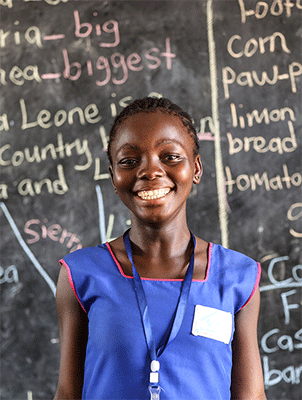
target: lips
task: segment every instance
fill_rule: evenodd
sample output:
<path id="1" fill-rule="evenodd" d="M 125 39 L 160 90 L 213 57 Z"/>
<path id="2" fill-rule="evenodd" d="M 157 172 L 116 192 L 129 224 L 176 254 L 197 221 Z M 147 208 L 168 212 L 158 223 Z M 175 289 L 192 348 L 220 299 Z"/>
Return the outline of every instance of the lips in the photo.
<path id="1" fill-rule="evenodd" d="M 167 195 L 171 190 L 171 188 L 160 188 L 162 189 L 149 190 L 139 191 L 137 192 L 137 196 L 144 200 L 152 200 L 161 198 Z"/>

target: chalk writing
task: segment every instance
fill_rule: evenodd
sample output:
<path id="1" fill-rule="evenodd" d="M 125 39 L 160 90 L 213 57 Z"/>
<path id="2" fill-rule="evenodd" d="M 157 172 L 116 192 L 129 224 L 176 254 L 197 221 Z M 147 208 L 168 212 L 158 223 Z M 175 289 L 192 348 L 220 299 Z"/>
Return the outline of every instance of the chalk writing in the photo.
<path id="1" fill-rule="evenodd" d="M 45 80 L 58 80 L 62 77 L 72 81 L 77 81 L 85 71 L 85 77 L 96 76 L 95 84 L 100 87 L 104 86 L 111 82 L 115 85 L 123 85 L 128 79 L 129 75 L 129 71 L 135 72 L 139 72 L 146 68 L 153 70 L 159 68 L 164 59 L 167 70 L 171 70 L 172 66 L 172 59 L 176 57 L 171 48 L 170 37 L 165 38 L 164 50 L 161 50 L 157 47 L 153 47 L 147 50 L 141 55 L 136 52 L 126 55 L 119 52 L 115 52 L 109 56 L 102 54 L 95 59 L 87 59 L 84 63 L 70 58 L 69 50 L 66 48 L 62 48 L 62 60 L 64 64 L 63 71 L 59 72 L 45 71 L 41 72 L 37 65 L 29 65 L 22 69 L 16 65 L 7 71 L 1 67 L 0 72 L 0 83 L 5 86 L 9 81 L 15 85 L 20 86 L 24 85 L 26 81 L 31 81 L 42 82 Z M 99 14 L 97 10 L 93 14 L 93 22 L 82 21 L 78 10 L 73 10 L 74 28 L 74 34 L 76 39 L 88 39 L 96 37 L 100 40 L 98 44 L 102 48 L 115 48 L 120 44 L 121 38 L 118 21 L 110 19 L 101 24 L 98 20 Z M 42 36 L 39 28 L 35 26 L 31 26 L 22 33 L 22 38 L 29 43 L 38 47 L 43 47 L 42 39 L 47 42 L 65 38 L 65 33 L 59 33 Z M 6 47 L 12 43 L 19 45 L 22 43 L 20 30 L 6 30 L 0 29 L 0 47 Z M 19 26 L 19 21 L 15 21 L 15 26 Z M 47 120 L 48 114 L 44 116 Z"/>
<path id="2" fill-rule="evenodd" d="M 244 106 L 240 102 L 239 106 L 233 103 L 230 104 L 230 109 L 232 121 L 232 127 L 237 127 L 238 126 L 243 129 L 247 126 L 252 127 L 255 123 L 259 124 L 264 123 L 268 125 L 272 122 L 284 121 L 288 119 L 292 121 L 296 121 L 295 113 L 293 109 L 289 107 L 286 107 L 269 111 L 268 108 L 265 108 L 260 111 L 255 109 L 250 112 L 243 113 L 242 111 Z"/>
<path id="3" fill-rule="evenodd" d="M 261 136 L 251 136 L 242 138 L 234 138 L 230 132 L 227 132 L 226 136 L 227 135 L 229 147 L 229 154 L 232 155 L 241 152 L 241 151 L 248 152 L 253 149 L 255 151 L 259 153 L 264 153 L 271 152 L 280 154 L 292 152 L 296 150 L 298 146 L 294 129 L 292 122 L 288 120 L 288 127 L 291 135 L 283 138 L 279 137 L 281 136 L 274 137 L 270 139 L 266 139 Z"/>
<path id="4" fill-rule="evenodd" d="M 295 295 L 298 292 L 296 291 L 298 290 L 294 289 L 283 293 L 281 293 L 281 295 L 282 302 L 285 318 L 285 324 L 288 325 L 289 325 L 291 316 L 290 311 L 290 310 L 294 310 L 299 308 L 302 305 L 298 303 L 290 303 L 288 297 Z M 302 266 L 299 267 L 302 269 Z"/>
<path id="5" fill-rule="evenodd" d="M 5 114 L 0 115 L 0 131 L 5 130 L 5 131 L 9 131 L 9 124 L 7 116 L 7 113 L 3 113 Z"/>
<path id="6" fill-rule="evenodd" d="M 302 349 L 302 329 L 300 329 L 294 333 L 294 337 L 287 334 L 282 335 L 279 328 L 271 329 L 271 330 L 262 336 L 260 343 L 261 343 L 262 350 L 266 353 L 273 353 L 279 350 L 287 351 L 292 352 L 295 350 Z"/>
<path id="7" fill-rule="evenodd" d="M 302 203 L 298 202 L 291 205 L 287 212 L 287 217 L 290 222 L 297 221 L 299 222 L 299 227 L 300 231 L 297 231 L 295 227 L 295 229 L 291 227 L 289 230 L 290 234 L 294 237 L 298 238 L 302 238 L 301 224 L 302 214 Z"/>
<path id="8" fill-rule="evenodd" d="M 101 241 L 104 243 L 108 239 L 106 238 L 105 223 L 105 214 L 104 210 L 103 197 L 102 193 L 101 188 L 98 184 L 96 187 L 96 191 L 98 203 L 99 224 L 99 229 Z"/>
<path id="9" fill-rule="evenodd" d="M 37 144 L 33 148 L 25 147 L 24 149 L 20 150 L 11 151 L 12 147 L 11 144 L 5 144 L 0 149 L 0 166 L 9 166 L 20 167 L 24 162 L 33 163 L 39 163 L 48 159 L 49 158 L 55 160 L 59 158 L 62 159 L 75 155 L 80 156 L 85 155 L 85 164 L 75 164 L 73 169 L 81 171 L 88 169 L 92 164 L 92 157 L 87 138 L 83 140 L 79 139 L 75 139 L 72 143 L 64 142 L 63 134 L 59 133 L 57 135 L 57 145 L 50 143 L 45 146 L 40 148 Z"/>
<path id="10" fill-rule="evenodd" d="M 1 6 L 5 6 L 9 8 L 12 8 L 13 6 L 13 0 L 0 0 L 0 4 Z"/>
<path id="11" fill-rule="evenodd" d="M 217 71 L 216 54 L 213 24 L 213 1 L 209 0 L 207 3 L 207 28 L 209 47 L 209 63 L 211 90 L 212 116 L 213 117 L 212 121 L 214 130 L 212 131 L 215 135 L 214 147 L 215 153 L 216 184 L 218 196 L 219 219 L 221 232 L 221 241 L 223 246 L 228 247 L 228 219 L 225 195 L 224 180 L 223 165 L 221 145 L 220 140 L 220 130 L 218 106 L 218 82 Z"/>
<path id="12" fill-rule="evenodd" d="M 104 86 L 111 82 L 115 85 L 122 85 L 128 80 L 129 74 L 129 70 L 135 72 L 141 71 L 146 67 L 152 70 L 159 68 L 162 62 L 161 58 L 165 58 L 167 71 L 172 69 L 172 59 L 176 57 L 176 56 L 171 50 L 170 38 L 165 38 L 165 51 L 161 51 L 157 48 L 151 48 L 144 53 L 142 57 L 137 53 L 131 53 L 130 55 L 126 56 L 118 52 L 114 53 L 108 58 L 104 56 L 99 56 L 97 60 L 93 63 L 91 59 L 86 60 L 85 65 L 85 71 L 88 76 L 93 76 L 99 70 L 98 78 L 95 82 L 97 86 Z M 67 49 L 63 49 L 62 52 L 65 68 L 63 72 L 63 77 L 69 80 L 76 81 L 81 77 L 84 70 L 83 62 L 82 64 L 77 61 L 70 61 L 70 57 Z"/>
<path id="13" fill-rule="evenodd" d="M 0 186 L 0 199 L 7 199 L 8 197 L 8 185 L 3 183 L 1 183 Z"/>
<path id="14" fill-rule="evenodd" d="M 24 130 L 32 128 L 38 126 L 44 129 L 48 129 L 52 126 L 60 127 L 66 123 L 73 126 L 75 115 L 77 120 L 81 125 L 90 124 L 94 124 L 100 121 L 102 117 L 99 114 L 98 108 L 96 104 L 92 103 L 88 105 L 84 108 L 77 106 L 67 111 L 63 109 L 56 111 L 53 116 L 49 110 L 43 109 L 40 111 L 38 113 L 35 121 L 28 122 L 28 115 L 25 100 L 20 98 L 20 106 L 22 121 L 21 129 Z"/>
<path id="15" fill-rule="evenodd" d="M 108 223 L 107 230 L 105 228 L 105 216 L 103 198 L 103 197 L 100 185 L 96 185 L 95 189 L 96 189 L 97 200 L 98 204 L 99 226 L 100 239 L 103 243 L 107 241 L 108 242 L 114 239 L 112 237 L 112 232 L 114 224 L 114 220 L 115 218 L 114 214 L 110 214 L 108 219 Z"/>
<path id="16" fill-rule="evenodd" d="M 70 0 L 42 0 L 46 3 L 50 5 L 53 5 L 54 6 L 60 3 L 60 2 L 65 3 L 69 1 Z M 38 1 L 36 0 L 22 0 L 25 2 Z"/>
<path id="17" fill-rule="evenodd" d="M 266 387 L 274 386 L 282 381 L 289 383 L 298 385 L 301 381 L 302 365 L 298 366 L 297 367 L 293 365 L 289 366 L 282 370 L 274 369 L 270 369 L 268 356 L 263 356 L 263 362 L 264 382 Z"/>
<path id="18" fill-rule="evenodd" d="M 20 245 L 33 264 L 36 269 L 48 285 L 53 293 L 54 297 L 56 292 L 56 287 L 53 281 L 52 280 L 38 261 L 25 242 L 20 233 L 12 217 L 5 204 L 1 202 L 0 201 L 0 206 L 14 234 Z"/>
<path id="19" fill-rule="evenodd" d="M 19 282 L 19 278 L 18 271 L 15 265 L 10 265 L 10 266 L 4 269 L 4 268 L 0 266 L 0 284 L 9 283 L 17 283 Z"/>
<path id="20" fill-rule="evenodd" d="M 101 172 L 101 161 L 99 157 L 96 157 L 94 161 L 95 161 L 94 177 L 94 181 L 108 179 L 110 179 L 110 175 L 109 172 Z"/>
<path id="21" fill-rule="evenodd" d="M 99 38 L 102 34 L 102 39 L 105 33 L 105 39 L 108 33 L 108 36 L 114 35 L 112 40 L 110 36 L 108 41 L 98 43 L 100 47 L 116 47 L 120 42 L 120 35 L 119 31 L 118 22 L 114 20 L 109 20 L 105 22 L 102 26 L 102 28 L 100 24 L 95 24 L 94 29 L 92 24 L 87 22 L 81 22 L 80 19 L 79 13 L 76 9 L 74 12 L 75 32 L 75 36 L 79 38 L 83 38 L 90 37 L 93 31 Z M 93 17 L 97 17 L 99 15 L 96 11 L 93 13 Z"/>
<path id="22" fill-rule="evenodd" d="M 33 244 L 38 242 L 42 239 L 49 239 L 53 241 L 58 242 L 65 245 L 71 252 L 76 250 L 82 248 L 82 244 L 76 234 L 69 232 L 58 223 L 54 223 L 48 226 L 47 227 L 48 220 L 44 218 L 43 223 L 38 219 L 31 219 L 25 223 L 24 228 L 24 233 L 29 236 L 26 240 L 26 244 Z"/>
<path id="23" fill-rule="evenodd" d="M 282 51 L 287 53 L 291 53 L 291 52 L 287 45 L 285 36 L 280 32 L 276 32 L 270 36 L 264 37 L 259 37 L 258 39 L 252 38 L 246 41 L 244 45 L 241 42 L 243 38 L 239 35 L 233 35 L 229 40 L 227 46 L 228 53 L 234 58 L 240 58 L 244 56 L 249 58 L 258 52 L 263 55 L 267 50 L 266 45 L 268 42 L 269 46 L 268 50 L 271 53 L 275 52 L 276 48 L 276 39 L 279 37 Z"/>
<path id="24" fill-rule="evenodd" d="M 290 42 L 285 32 L 279 30 L 267 35 L 253 36 L 235 32 L 226 42 L 226 50 L 231 58 L 238 61 L 231 66 L 223 66 L 221 73 L 224 96 L 226 100 L 238 93 L 238 88 L 250 88 L 253 95 L 266 97 L 262 88 L 283 84 L 285 90 L 290 90 L 293 94 L 298 93 L 302 68 L 302 64 L 289 58 L 295 50 L 295 42 Z M 298 135 L 293 124 L 297 120 L 294 107 L 254 107 L 249 104 L 249 110 L 237 96 L 236 101 L 232 100 L 229 106 L 231 127 L 244 129 L 244 136 L 229 130 L 226 134 L 229 156 L 235 156 L 243 152 L 252 152 L 263 154 L 274 153 L 278 164 L 278 157 L 298 150 L 299 142 Z M 261 349 L 264 354 L 262 358 L 265 385 L 267 389 L 282 382 L 293 385 L 300 385 L 302 366 L 287 361 L 287 365 L 282 365 L 282 356 L 275 360 L 269 359 L 280 351 L 292 354 L 302 349 L 302 329 L 297 329 L 293 332 L 287 332 L 282 328 L 271 328 L 261 337 Z M 263 259 L 270 260 L 267 271 L 269 283 L 260 287 L 261 294 L 274 289 L 283 314 L 283 325 L 288 329 L 301 311 L 301 304 L 298 291 L 302 286 L 302 264 L 291 266 L 289 256 L 268 255 Z M 302 176 L 298 169 L 293 169 L 280 160 L 282 167 L 282 173 L 277 173 L 272 170 L 259 173 L 234 175 L 229 166 L 225 167 L 225 185 L 227 194 L 232 194 L 234 190 L 254 192 L 260 189 L 267 191 L 293 190 L 301 187 Z M 302 10 L 301 1 L 281 0 L 248 2 L 244 0 L 238 0 L 241 21 L 244 25 L 248 19 L 252 21 L 283 15 L 290 19 L 294 8 Z M 287 208 L 287 228 L 291 236 L 296 239 L 302 237 L 301 229 L 302 203 L 294 202 Z M 259 68 L 250 69 L 240 66 L 248 59 L 258 60 L 263 55 L 272 56 L 270 62 L 261 63 Z M 258 125 L 269 125 L 274 124 L 274 131 L 265 130 L 265 137 Z M 287 62 L 278 63 L 278 56 L 283 53 Z M 261 223 L 257 230 L 260 236 L 264 230 Z M 276 128 L 275 123 L 286 122 Z M 253 127 L 254 132 L 250 133 L 247 129 Z"/>
<path id="25" fill-rule="evenodd" d="M 65 3 L 66 3 L 70 0 L 43 0 L 45 3 L 50 5 L 54 6 L 60 3 L 60 2 Z M 13 5 L 13 0 L 0 0 L 0 5 L 5 6 L 9 8 L 12 8 L 14 4 Z M 37 1 L 43 1 L 41 0 L 23 0 L 23 2 L 28 3 L 26 2 Z"/>
<path id="26" fill-rule="evenodd" d="M 302 288 L 302 265 L 296 265 L 296 266 L 292 268 L 292 277 L 291 277 L 287 279 L 283 279 L 282 281 L 275 279 L 275 270 L 276 266 L 280 265 L 279 263 L 289 260 L 289 256 L 285 256 L 281 257 L 275 258 L 270 262 L 268 269 L 268 276 L 271 282 L 272 283 L 276 286 L 288 287 L 290 286 L 288 285 L 294 281 L 301 284 L 300 285 Z M 298 271 L 300 271 L 301 276 L 299 276 Z"/>
<path id="27" fill-rule="evenodd" d="M 20 31 L 16 30 L 13 33 L 11 30 L 5 31 L 2 29 L 0 29 L 0 48 L 4 48 L 10 46 L 12 46 L 12 44 L 20 45 L 23 41 L 23 37 L 26 42 L 30 44 L 34 44 L 39 48 L 43 47 L 41 37 L 41 33 L 39 28 L 35 26 L 30 26 L 30 27 L 26 29 L 21 40 L 21 35 Z M 13 25 L 17 26 L 19 25 L 19 21 L 15 21 Z"/>
<path id="28" fill-rule="evenodd" d="M 29 65 L 22 69 L 17 66 L 13 66 L 10 70 L 8 75 L 4 69 L 0 68 L 0 82 L 2 85 L 6 85 L 8 83 L 7 80 L 8 79 L 14 84 L 18 86 L 22 86 L 27 81 L 31 81 L 35 80 L 37 82 L 42 82 L 42 80 L 38 70 L 38 66 L 36 65 Z"/>
<path id="29" fill-rule="evenodd" d="M 236 84 L 242 87 L 248 86 L 249 87 L 259 86 L 270 85 L 275 85 L 278 81 L 289 80 L 292 93 L 297 93 L 296 77 L 297 79 L 302 73 L 302 64 L 298 62 L 293 62 L 287 66 L 287 72 L 280 74 L 278 65 L 273 65 L 270 72 L 265 71 L 259 72 L 255 70 L 249 71 L 244 71 L 237 74 L 231 67 L 227 66 L 222 69 L 222 79 L 224 91 L 224 95 L 226 99 L 230 98 L 230 92 L 229 90 L 231 85 Z"/>
<path id="30" fill-rule="evenodd" d="M 293 385 L 300 384 L 301 380 L 302 365 L 298 366 L 292 365 L 277 369 L 277 362 L 281 359 L 279 356 L 278 361 L 272 361 L 274 368 L 270 368 L 270 360 L 268 355 L 272 356 L 279 351 L 293 353 L 302 349 L 302 329 L 297 329 L 293 332 L 286 332 L 279 328 L 272 328 L 267 332 L 263 334 L 260 341 L 261 349 L 266 355 L 262 356 L 263 362 L 263 369 L 266 388 L 276 385 L 282 381 Z M 289 256 L 282 256 L 280 257 L 272 257 L 268 267 L 267 274 L 271 284 L 259 287 L 261 292 L 265 292 L 270 290 L 291 289 L 279 293 L 284 315 L 284 326 L 288 327 L 293 313 L 299 313 L 299 309 L 302 305 L 299 300 L 297 288 L 302 287 L 302 265 L 298 264 L 289 269 L 287 264 L 289 261 Z M 267 259 L 271 258 L 269 255 Z"/>
<path id="31" fill-rule="evenodd" d="M 28 178 L 23 179 L 17 186 L 18 192 L 21 196 L 26 196 L 28 195 L 33 196 L 41 194 L 43 190 L 50 194 L 55 193 L 53 194 L 61 195 L 65 194 L 69 189 L 69 188 L 66 182 L 63 166 L 58 164 L 57 169 L 58 179 L 53 180 L 53 181 L 49 178 L 45 178 L 41 180 L 37 181 L 33 181 L 32 179 Z"/>
<path id="32" fill-rule="evenodd" d="M 260 287 L 260 291 L 263 292 L 270 290 L 295 287 L 302 287 L 302 265 L 299 264 L 292 267 L 291 272 L 292 276 L 288 278 L 284 278 L 280 279 L 279 274 L 280 276 L 280 270 L 283 271 L 288 269 L 284 263 L 289 260 L 289 256 L 283 256 L 281 257 L 273 257 L 269 264 L 268 269 L 268 277 L 271 284 Z"/>
<path id="33" fill-rule="evenodd" d="M 8 120 L 7 113 L 3 113 L 5 114 L 0 115 L 0 131 L 5 130 L 5 131 L 9 131 L 9 124 Z"/>
<path id="34" fill-rule="evenodd" d="M 289 255 L 297 256 L 302 236 L 302 204 L 297 197 L 301 189 L 302 175 L 296 160 L 299 156 L 300 136 L 299 91 L 301 87 L 302 67 L 299 50 L 301 30 L 298 26 L 302 0 L 239 0 L 219 2 L 206 1 L 207 35 L 190 24 L 193 19 L 184 13 L 173 29 L 165 8 L 156 11 L 161 18 L 154 20 L 152 13 L 143 26 L 127 1 L 120 10 L 110 2 L 71 2 L 65 7 L 66 0 L 47 0 L 34 3 L 28 1 L 0 0 L 5 21 L 0 24 L 0 48 L 3 54 L 0 70 L 0 83 L 6 92 L 0 113 L 0 164 L 4 176 L 0 182 L 0 198 L 17 204 L 16 224 L 3 203 L 0 207 L 20 245 L 54 295 L 56 286 L 31 251 L 44 247 L 60 247 L 70 252 L 82 247 L 74 218 L 66 219 L 73 223 L 68 225 L 59 216 L 66 211 L 67 203 L 89 186 L 89 182 L 93 184 L 92 197 L 85 191 L 85 202 L 81 205 L 88 213 L 87 223 L 94 217 L 98 219 L 99 242 L 112 240 L 115 233 L 120 233 L 131 222 L 124 220 L 117 204 L 111 205 L 111 188 L 106 155 L 109 126 L 120 111 L 138 96 L 152 95 L 160 98 L 159 88 L 168 93 L 172 90 L 176 102 L 187 103 L 194 116 L 198 137 L 205 149 L 205 167 L 210 157 L 211 163 L 203 178 L 216 181 L 218 204 L 211 208 L 211 213 L 218 212 L 222 244 L 228 248 L 229 235 L 233 246 L 245 246 L 252 236 L 251 253 L 269 254 L 263 257 L 269 266 L 261 278 L 262 308 L 274 306 L 273 324 L 260 314 L 261 332 L 261 347 L 266 388 L 275 386 L 298 385 L 301 381 L 301 365 L 294 365 L 302 345 L 302 330 L 297 324 L 301 310 L 299 295 L 302 285 L 302 267 L 297 260 L 291 265 Z M 245 214 L 251 196 L 253 206 L 259 201 L 259 193 L 265 193 L 266 206 L 276 199 L 281 205 L 275 203 L 263 219 L 263 204 L 255 212 L 254 224 L 248 224 L 246 218 L 234 224 L 235 213 Z M 17 288 L 20 272 L 8 261 L 0 267 L 0 282 L 7 291 Z M 229 229 L 228 224 L 245 235 L 246 240 L 238 243 Z M 194 85 L 196 77 L 203 80 L 200 94 Z M 201 187 L 195 186 L 190 198 L 200 194 Z M 95 242 L 95 229 L 85 239 Z M 279 398 L 276 390 L 268 393 L 268 398 Z M 192 54 L 186 49 L 187 38 L 193 39 L 190 43 Z M 35 388 L 27 392 L 28 400 L 32 399 Z M 55 269 L 56 254 L 49 264 Z M 205 97 L 201 104 L 196 101 L 199 95 Z M 60 5 L 56 10 L 45 5 Z M 58 343 L 54 333 L 51 343 Z M 201 204 L 201 215 L 207 215 Z M 188 213 L 191 219 L 197 209 Z M 204 117 L 197 113 L 205 109 Z M 70 213 L 75 213 L 76 201 Z M 53 277 L 59 271 L 52 268 Z M 21 227 L 22 237 L 15 224 Z M 208 50 L 202 47 L 208 41 Z M 197 10 L 199 2 L 193 2 Z M 83 179 L 86 187 L 80 187 Z"/>
<path id="35" fill-rule="evenodd" d="M 65 34 L 53 34 L 55 35 L 51 35 L 43 36 L 43 40 L 49 41 L 54 40 L 60 40 L 65 38 Z"/>
<path id="36" fill-rule="evenodd" d="M 274 0 L 270 2 L 266 1 L 261 1 L 255 2 L 255 9 L 246 9 L 245 2 L 244 0 L 238 0 L 239 5 L 241 14 L 241 22 L 245 23 L 248 17 L 254 16 L 257 19 L 264 19 L 267 15 L 271 15 L 277 17 L 285 13 L 286 17 L 291 17 L 292 13 L 292 8 L 295 7 L 298 9 L 302 9 L 302 5 L 300 0 L 296 0 L 294 3 L 290 0 Z"/>
<path id="37" fill-rule="evenodd" d="M 286 164 L 283 164 L 282 167 L 283 171 L 283 175 L 279 174 L 269 178 L 268 172 L 263 172 L 261 176 L 258 172 L 254 174 L 250 175 L 246 174 L 241 174 L 234 178 L 233 178 L 230 167 L 226 166 L 225 169 L 226 176 L 226 180 L 225 184 L 227 188 L 227 193 L 229 194 L 233 193 L 234 186 L 240 191 L 245 191 L 249 189 L 253 191 L 257 190 L 259 186 L 263 186 L 266 191 L 275 190 L 291 189 L 293 187 L 297 187 L 301 186 L 302 180 L 302 176 L 300 172 L 297 172 L 290 175 Z"/>

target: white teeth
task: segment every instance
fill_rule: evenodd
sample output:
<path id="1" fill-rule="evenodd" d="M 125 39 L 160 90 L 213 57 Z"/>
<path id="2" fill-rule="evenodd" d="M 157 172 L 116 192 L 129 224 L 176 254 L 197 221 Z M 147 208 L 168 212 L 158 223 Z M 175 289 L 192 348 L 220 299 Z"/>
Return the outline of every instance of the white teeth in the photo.
<path id="1" fill-rule="evenodd" d="M 145 191 L 141 191 L 136 194 L 141 198 L 145 200 L 149 200 L 156 199 L 163 197 L 169 193 L 170 192 L 170 188 L 162 188 L 164 189 L 160 189 Z"/>

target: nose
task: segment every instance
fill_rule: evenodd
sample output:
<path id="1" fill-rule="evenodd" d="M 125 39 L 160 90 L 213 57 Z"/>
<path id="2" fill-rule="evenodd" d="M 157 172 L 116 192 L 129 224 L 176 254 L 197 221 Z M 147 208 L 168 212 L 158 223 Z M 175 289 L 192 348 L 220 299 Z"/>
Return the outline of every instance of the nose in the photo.
<path id="1" fill-rule="evenodd" d="M 163 167 L 160 162 L 160 160 L 156 157 L 149 157 L 141 161 L 140 168 L 138 169 L 137 176 L 140 179 L 144 179 L 153 180 L 164 175 L 164 171 Z"/>

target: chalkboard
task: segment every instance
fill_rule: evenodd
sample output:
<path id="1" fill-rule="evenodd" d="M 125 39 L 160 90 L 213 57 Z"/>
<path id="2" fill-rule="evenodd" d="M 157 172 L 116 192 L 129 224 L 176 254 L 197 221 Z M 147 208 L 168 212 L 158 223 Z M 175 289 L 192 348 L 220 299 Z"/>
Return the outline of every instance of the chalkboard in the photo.
<path id="1" fill-rule="evenodd" d="M 59 366 L 59 333 L 55 302 L 55 287 L 59 270 L 57 260 L 71 251 L 117 237 L 129 226 L 129 215 L 115 194 L 110 181 L 106 151 L 107 135 L 115 115 L 133 99 L 148 95 L 168 97 L 193 115 L 199 135 L 204 174 L 200 185 L 191 192 L 188 209 L 190 229 L 200 237 L 245 253 L 262 263 L 261 293 L 262 297 L 259 324 L 259 342 L 268 399 L 301 399 L 301 350 L 302 346 L 301 307 L 302 266 L 301 259 L 302 219 L 301 184 L 301 88 L 302 66 L 301 48 L 302 28 L 301 24 L 302 4 L 300 0 L 138 1 L 0 0 L 0 84 L 1 88 L 0 127 L 0 162 L 1 168 L 0 191 L 1 254 L 0 273 L 1 301 L 1 378 L 0 399 L 26 400 L 51 399 L 55 393 Z"/>

